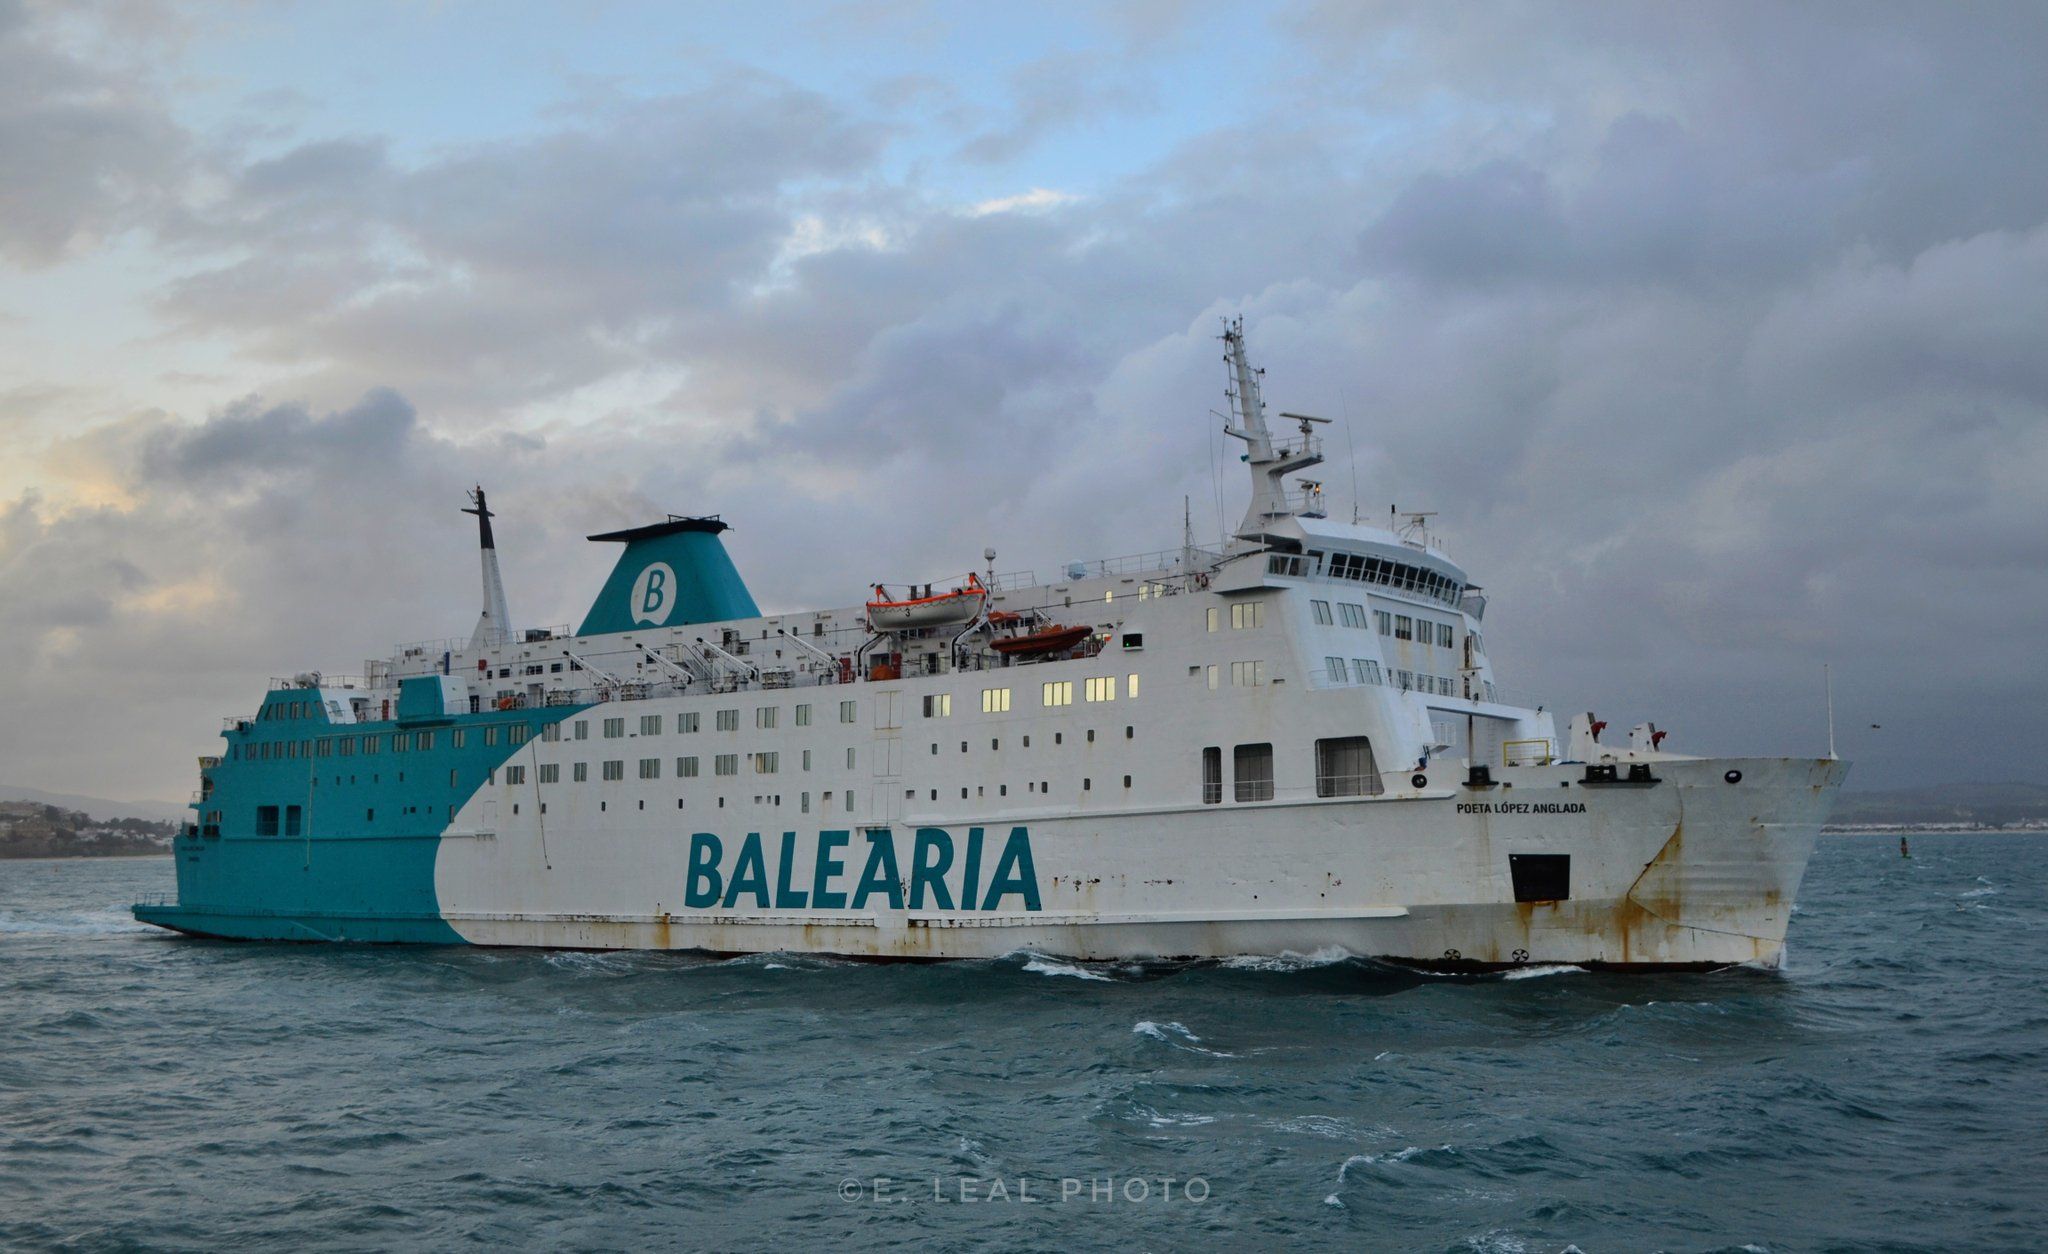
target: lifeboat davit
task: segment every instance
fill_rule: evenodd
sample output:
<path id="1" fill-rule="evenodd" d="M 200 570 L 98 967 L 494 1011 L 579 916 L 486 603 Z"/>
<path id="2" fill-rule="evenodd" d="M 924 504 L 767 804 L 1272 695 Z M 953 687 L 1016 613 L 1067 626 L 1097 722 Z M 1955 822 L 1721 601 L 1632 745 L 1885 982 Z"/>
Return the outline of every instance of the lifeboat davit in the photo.
<path id="1" fill-rule="evenodd" d="M 1010 656 L 1033 656 L 1065 651 L 1085 640 L 1092 633 L 1092 628 L 1084 625 L 1075 627 L 1053 626 L 1027 635 L 1000 638 L 990 641 L 989 647 L 1002 654 Z"/>
<path id="2" fill-rule="evenodd" d="M 898 600 L 889 599 L 885 589 L 880 586 L 875 587 L 876 599 L 866 602 L 869 625 L 874 631 L 889 632 L 969 623 L 981 614 L 988 597 L 988 591 L 975 575 L 969 574 L 966 585 L 941 594 Z"/>

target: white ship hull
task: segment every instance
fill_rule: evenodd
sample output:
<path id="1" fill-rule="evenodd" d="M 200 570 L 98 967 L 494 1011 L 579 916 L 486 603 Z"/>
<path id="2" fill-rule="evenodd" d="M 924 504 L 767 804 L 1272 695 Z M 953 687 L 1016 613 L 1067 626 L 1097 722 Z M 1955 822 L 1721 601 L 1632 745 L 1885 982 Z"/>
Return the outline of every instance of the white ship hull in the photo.
<path id="1" fill-rule="evenodd" d="M 1629 968 L 1779 964 L 1792 903 L 1843 769 L 1834 760 L 1660 761 L 1656 786 L 1584 786 L 1567 766 L 1507 771 L 1493 790 L 1455 788 L 1374 799 L 1170 808 L 1074 817 L 1011 815 L 1028 832 L 1042 901 L 1038 911 L 883 908 L 859 910 L 685 909 L 676 896 L 690 875 L 688 827 L 552 831 L 545 870 L 537 828 L 445 842 L 435 872 L 444 918 L 471 944 L 599 949 L 686 949 L 717 953 L 800 952 L 882 959 L 988 958 L 1023 950 L 1087 960 L 1333 953 L 1460 968 L 1560 962 Z M 1569 898 L 1517 903 L 1508 860 L 1512 853 L 1571 855 Z M 763 842 L 768 883 L 815 884 L 816 839 L 800 832 L 792 872 L 781 872 L 778 841 Z M 905 862 L 916 826 L 964 835 L 970 827 L 935 814 L 891 830 Z M 834 882 L 852 885 L 862 845 L 855 833 L 845 874 Z M 729 882 L 737 841 L 726 841 L 720 885 Z M 955 904 L 963 889 L 957 865 L 945 879 Z M 988 859 L 1011 829 L 1008 819 L 993 830 Z"/>

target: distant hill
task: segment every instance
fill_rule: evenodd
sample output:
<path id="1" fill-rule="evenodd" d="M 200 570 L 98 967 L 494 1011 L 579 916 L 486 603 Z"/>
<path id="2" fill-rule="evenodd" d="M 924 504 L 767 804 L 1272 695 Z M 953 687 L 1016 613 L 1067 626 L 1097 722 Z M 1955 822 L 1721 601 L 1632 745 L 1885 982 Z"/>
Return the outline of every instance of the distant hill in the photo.
<path id="1" fill-rule="evenodd" d="M 17 858 L 144 855 L 168 853 L 177 828 L 176 824 L 132 817 L 99 820 L 79 811 L 28 801 L 0 801 L 0 858 Z"/>
<path id="2" fill-rule="evenodd" d="M 0 801 L 25 801 L 54 806 L 107 819 L 138 818 L 159 822 L 180 823 L 191 819 L 191 812 L 186 805 L 171 801 L 121 801 L 97 797 L 58 793 L 19 785 L 0 784 Z"/>
<path id="3" fill-rule="evenodd" d="M 1987 829 L 2048 829 L 2048 784 L 2012 783 L 1953 783 L 1915 788 L 1842 793 L 1838 798 L 1830 826 L 1834 828 L 1882 828 L 1916 826 L 1958 826 Z"/>

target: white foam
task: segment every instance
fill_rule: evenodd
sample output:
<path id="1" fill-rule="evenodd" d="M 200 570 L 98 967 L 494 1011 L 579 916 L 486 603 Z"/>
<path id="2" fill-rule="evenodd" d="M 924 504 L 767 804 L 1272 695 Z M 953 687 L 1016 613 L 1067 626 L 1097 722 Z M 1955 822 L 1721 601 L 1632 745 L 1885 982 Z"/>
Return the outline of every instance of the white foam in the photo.
<path id="1" fill-rule="evenodd" d="M 1163 1025 L 1150 1021 L 1141 1021 L 1133 1026 L 1133 1034 L 1142 1035 L 1187 1051 L 1222 1058 L 1237 1057 L 1232 1053 L 1203 1047 L 1200 1043 L 1202 1039 L 1181 1023 L 1170 1022 Z"/>
<path id="2" fill-rule="evenodd" d="M 1505 980 L 1516 980 L 1568 974 L 1585 974 L 1585 968 L 1570 964 L 1545 964 L 1511 969 L 1502 973 Z"/>
<path id="3" fill-rule="evenodd" d="M 1306 954 L 1287 950 L 1277 955 L 1237 955 L 1221 959 L 1218 965 L 1226 969 L 1268 972 L 1290 972 L 1332 965 L 1349 960 L 1355 956 L 1343 947 L 1323 947 Z"/>
<path id="4" fill-rule="evenodd" d="M 1110 977 L 1081 967 L 1040 956 L 1033 956 L 1023 967 L 1024 971 L 1050 976 L 1063 976 L 1087 980 L 1105 982 L 1114 982 Z"/>
<path id="5" fill-rule="evenodd" d="M 50 913 L 0 911 L 0 934 L 23 936 L 50 935 L 111 935 L 154 932 L 159 930 L 136 920 L 126 908 L 105 908 L 96 910 L 54 912 Z"/>

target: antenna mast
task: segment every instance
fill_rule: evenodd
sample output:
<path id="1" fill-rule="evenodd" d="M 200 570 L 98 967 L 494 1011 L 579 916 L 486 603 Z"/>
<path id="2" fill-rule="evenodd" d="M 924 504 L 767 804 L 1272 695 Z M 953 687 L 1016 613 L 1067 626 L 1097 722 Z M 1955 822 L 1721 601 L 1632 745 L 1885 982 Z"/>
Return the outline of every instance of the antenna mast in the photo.
<path id="1" fill-rule="evenodd" d="M 484 491 L 479 484 L 469 493 L 473 505 L 461 511 L 478 517 L 481 561 L 483 608 L 471 640 L 471 649 L 479 649 L 511 640 L 512 629 L 491 526 L 492 512 L 488 510 Z"/>

